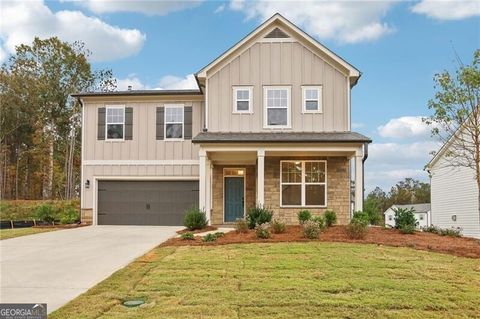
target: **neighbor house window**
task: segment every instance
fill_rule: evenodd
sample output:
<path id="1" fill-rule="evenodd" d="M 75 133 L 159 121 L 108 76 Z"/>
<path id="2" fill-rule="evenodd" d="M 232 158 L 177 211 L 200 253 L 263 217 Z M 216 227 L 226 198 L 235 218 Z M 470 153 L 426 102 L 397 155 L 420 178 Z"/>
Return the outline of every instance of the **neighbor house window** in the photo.
<path id="1" fill-rule="evenodd" d="M 265 111 L 264 115 L 265 121 L 265 127 L 290 127 L 290 87 L 264 87 L 264 105 Z"/>
<path id="2" fill-rule="evenodd" d="M 124 140 L 125 116 L 125 109 L 122 105 L 122 107 L 106 107 L 106 140 Z"/>
<path id="3" fill-rule="evenodd" d="M 322 86 L 302 86 L 303 106 L 303 113 L 322 113 Z"/>
<path id="4" fill-rule="evenodd" d="M 184 121 L 184 110 L 183 105 L 165 105 L 165 139 L 183 139 Z"/>
<path id="5" fill-rule="evenodd" d="M 326 161 L 281 161 L 281 206 L 300 206 L 321 207 L 325 207 L 327 202 L 326 197 L 327 184 L 326 181 Z"/>
<path id="6" fill-rule="evenodd" d="M 393 216 L 391 215 L 388 216 L 389 221 L 392 221 L 393 220 Z"/>
<path id="7" fill-rule="evenodd" d="M 252 94 L 253 88 L 251 87 L 233 87 L 233 107 L 234 113 L 251 113 L 252 111 Z"/>

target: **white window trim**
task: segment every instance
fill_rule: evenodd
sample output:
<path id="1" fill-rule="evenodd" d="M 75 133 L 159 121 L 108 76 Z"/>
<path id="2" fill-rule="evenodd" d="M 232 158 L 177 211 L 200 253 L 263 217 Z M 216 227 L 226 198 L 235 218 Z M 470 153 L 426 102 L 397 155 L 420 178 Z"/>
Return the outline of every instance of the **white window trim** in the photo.
<path id="1" fill-rule="evenodd" d="M 236 114 L 252 114 L 253 112 L 253 87 L 251 86 L 234 86 L 232 87 L 233 107 L 233 113 Z M 237 91 L 239 91 L 240 90 L 248 90 L 249 94 L 249 98 L 248 100 L 242 99 L 238 100 L 237 97 Z M 237 110 L 237 101 L 248 101 L 248 106 L 249 106 L 248 110 Z"/>
<path id="2" fill-rule="evenodd" d="M 264 100 L 263 110 L 264 122 L 264 128 L 267 129 L 280 129 L 291 128 L 291 86 L 264 86 L 264 93 L 263 91 L 264 96 L 263 100 Z M 269 107 L 267 108 L 267 102 L 268 90 L 272 90 L 279 89 L 286 89 L 287 91 L 287 125 L 268 125 L 268 116 L 267 109 L 269 108 L 281 108 L 279 107 Z"/>
<path id="3" fill-rule="evenodd" d="M 125 141 L 125 105 L 109 105 L 104 108 L 106 108 L 105 115 L 105 141 Z M 123 132 L 122 137 L 121 139 L 115 138 L 108 138 L 108 127 L 109 123 L 111 125 L 117 124 L 122 124 L 123 126 Z M 123 111 L 123 122 L 121 123 L 120 122 L 108 123 L 108 110 L 110 109 L 122 109 Z"/>
<path id="4" fill-rule="evenodd" d="M 323 88 L 322 86 L 318 86 L 304 85 L 306 86 L 302 86 L 302 112 L 305 113 L 323 113 Z M 313 90 L 316 89 L 318 93 L 317 94 L 318 98 L 317 101 L 318 109 L 316 110 L 307 110 L 306 105 L 306 90 Z"/>
<path id="5" fill-rule="evenodd" d="M 327 160 L 280 160 L 280 189 L 279 187 L 280 194 L 280 205 L 278 205 L 282 208 L 325 208 L 328 206 L 327 189 L 328 188 L 327 183 L 328 179 L 327 174 Z M 325 182 L 314 182 L 316 183 L 308 182 L 310 183 L 305 182 L 305 162 L 320 162 L 325 164 Z M 297 162 L 302 162 L 302 175 L 300 183 L 295 183 L 283 182 L 282 164 L 286 162 L 294 163 Z M 325 205 L 305 205 L 306 195 L 306 185 L 325 185 Z M 283 205 L 282 196 L 283 196 L 282 187 L 284 185 L 301 185 L 301 205 Z"/>
<path id="6" fill-rule="evenodd" d="M 185 126 L 184 122 L 185 122 L 184 104 L 165 104 L 164 107 L 164 120 L 163 118 L 164 124 L 164 141 L 184 141 L 184 132 Z M 182 138 L 168 138 L 166 132 L 167 125 L 166 117 L 167 113 L 167 109 L 173 109 L 175 108 L 181 108 L 182 110 L 182 123 L 181 121 L 182 127 Z M 180 122 L 169 122 L 168 124 L 180 124 Z"/>

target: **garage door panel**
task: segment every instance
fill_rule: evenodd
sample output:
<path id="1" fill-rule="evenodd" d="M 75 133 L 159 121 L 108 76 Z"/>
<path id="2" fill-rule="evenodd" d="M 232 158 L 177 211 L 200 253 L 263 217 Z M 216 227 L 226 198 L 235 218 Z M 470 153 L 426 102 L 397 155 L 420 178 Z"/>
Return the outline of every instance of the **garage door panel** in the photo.
<path id="1" fill-rule="evenodd" d="M 98 204 L 98 224 L 108 225 L 181 225 L 185 210 L 193 206 L 198 207 L 198 181 L 99 181 Z"/>

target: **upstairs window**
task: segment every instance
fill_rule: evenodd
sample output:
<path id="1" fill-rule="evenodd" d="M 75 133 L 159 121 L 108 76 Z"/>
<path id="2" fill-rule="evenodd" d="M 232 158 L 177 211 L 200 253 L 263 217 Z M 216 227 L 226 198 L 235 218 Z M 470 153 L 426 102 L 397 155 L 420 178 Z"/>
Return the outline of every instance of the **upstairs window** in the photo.
<path id="1" fill-rule="evenodd" d="M 125 109 L 122 105 L 122 107 L 107 107 L 106 110 L 106 140 L 123 140 L 125 131 Z"/>
<path id="2" fill-rule="evenodd" d="M 265 121 L 264 125 L 268 128 L 273 128 L 277 127 L 279 128 L 286 127 L 286 128 L 290 127 L 290 87 L 264 87 L 264 106 L 265 110 L 264 117 Z"/>
<path id="3" fill-rule="evenodd" d="M 252 111 L 252 91 L 253 91 L 252 87 L 233 87 L 233 109 L 234 113 L 251 113 Z"/>
<path id="4" fill-rule="evenodd" d="M 323 111 L 322 106 L 322 86 L 302 86 L 303 106 L 303 113 L 320 113 Z"/>
<path id="5" fill-rule="evenodd" d="M 165 105 L 165 139 L 168 140 L 183 139 L 184 133 L 184 112 L 183 105 Z"/>

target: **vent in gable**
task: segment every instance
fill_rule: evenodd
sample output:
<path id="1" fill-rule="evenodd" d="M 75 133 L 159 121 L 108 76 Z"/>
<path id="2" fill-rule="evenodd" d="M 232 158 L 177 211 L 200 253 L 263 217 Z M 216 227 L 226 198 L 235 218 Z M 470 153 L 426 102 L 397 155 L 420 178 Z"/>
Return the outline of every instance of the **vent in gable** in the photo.
<path id="1" fill-rule="evenodd" d="M 277 27 L 278 28 L 273 29 L 270 33 L 265 36 L 265 38 L 289 38 L 289 36 L 283 31 Z"/>

